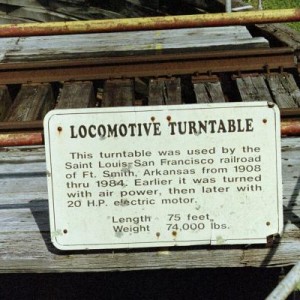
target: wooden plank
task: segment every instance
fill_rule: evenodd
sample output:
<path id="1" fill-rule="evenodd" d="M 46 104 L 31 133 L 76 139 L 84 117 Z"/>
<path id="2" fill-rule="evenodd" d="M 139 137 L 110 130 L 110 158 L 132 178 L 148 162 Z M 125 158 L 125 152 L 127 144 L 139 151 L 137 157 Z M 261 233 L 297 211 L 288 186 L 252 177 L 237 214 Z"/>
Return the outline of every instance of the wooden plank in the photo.
<path id="1" fill-rule="evenodd" d="M 54 2 L 49 3 L 51 8 L 52 9 L 56 12 L 60 14 L 62 14 L 68 17 L 81 20 L 102 19 L 108 19 L 121 18 L 125 17 L 125 16 L 119 13 L 112 11 L 95 7 L 87 7 L 85 6 L 83 10 L 82 7 L 78 6 L 63 5 L 59 2 L 56 1 Z"/>
<path id="2" fill-rule="evenodd" d="M 48 60 L 68 58 L 98 57 L 115 56 L 139 54 L 167 53 L 199 51 L 234 49 L 241 49 L 259 47 L 268 47 L 268 42 L 262 38 L 253 38 L 245 27 L 241 26 L 230 26 L 225 28 L 220 27 L 216 28 L 196 28 L 169 30 L 157 30 L 149 31 L 101 33 L 78 35 L 51 36 L 31 37 L 25 37 L 17 40 L 14 47 L 7 47 L 4 51 L 5 62 L 31 60 Z M 11 41 L 11 38 L 0 39 L 5 43 Z"/>
<path id="3" fill-rule="evenodd" d="M 147 98 L 148 96 L 148 90 L 149 92 L 148 84 L 148 80 L 144 80 L 140 78 L 135 78 L 135 92 L 139 95 L 144 98 Z"/>
<path id="4" fill-rule="evenodd" d="M 172 78 L 174 77 L 164 80 L 165 89 L 165 93 L 164 97 L 166 105 L 175 105 L 182 104 L 181 93 L 181 79 L 179 78 Z"/>
<path id="5" fill-rule="evenodd" d="M 284 24 L 275 23 L 273 24 L 256 24 L 254 27 L 256 32 L 261 36 L 263 36 L 272 41 L 277 45 L 282 45 L 290 47 L 294 49 L 295 50 L 299 50 L 300 48 L 300 32 Z"/>
<path id="6" fill-rule="evenodd" d="M 259 75 L 257 76 L 245 76 L 236 79 L 237 85 L 242 101 L 246 102 L 251 101 L 264 101 L 273 102 L 273 100 L 268 88 L 265 82 L 264 76 Z"/>
<path id="7" fill-rule="evenodd" d="M 84 5 L 86 2 L 86 0 L 59 0 L 60 2 L 78 5 Z"/>
<path id="8" fill-rule="evenodd" d="M 212 103 L 225 102 L 225 99 L 222 90 L 220 82 L 206 82 L 204 83 L 198 83 L 194 84 L 194 89 L 196 97 L 197 103 Z"/>
<path id="9" fill-rule="evenodd" d="M 134 84 L 133 80 L 129 79 L 122 79 L 118 80 L 107 80 L 104 85 L 104 89 L 103 100 L 101 104 L 102 107 L 109 107 L 128 106 L 132 106 L 134 102 L 135 97 L 134 92 Z"/>
<path id="10" fill-rule="evenodd" d="M 164 15 L 165 13 L 160 10 L 158 10 L 159 6 L 158 4 L 159 0 L 148 1 L 146 0 L 115 0 L 113 1 L 109 1 L 109 6 L 113 9 L 111 10 L 117 11 L 121 13 L 126 17 L 136 17 L 153 16 Z"/>
<path id="11" fill-rule="evenodd" d="M 272 74 L 267 76 L 267 81 L 271 91 L 273 97 L 275 101 L 280 108 L 295 108 L 300 107 L 300 91 L 292 75 L 288 73 L 283 73 L 281 74 Z"/>
<path id="12" fill-rule="evenodd" d="M 173 78 L 165 78 L 151 79 L 149 83 L 148 105 L 163 105 L 180 104 L 182 103 L 181 94 L 181 79 L 172 77 Z"/>
<path id="13" fill-rule="evenodd" d="M 7 86 L 0 86 L 0 121 L 3 121 L 6 115 L 6 114 L 10 107 L 12 103 L 12 101 L 9 93 L 8 90 Z"/>
<path id="14" fill-rule="evenodd" d="M 9 38 L 2 40 L 1 38 L 0 49 L 0 61 L 5 60 L 5 56 L 7 52 L 16 48 L 19 38 Z"/>
<path id="15" fill-rule="evenodd" d="M 36 7 L 41 7 L 46 5 L 48 1 L 49 0 L 8 0 L 0 0 L 0 4 L 4 4 L 8 5 L 17 6 Z"/>
<path id="16" fill-rule="evenodd" d="M 76 20 L 76 18 L 48 10 L 43 8 L 31 7 L 20 7 L 8 13 L 9 16 L 19 18 L 30 19 L 37 22 L 52 22 L 61 21 Z"/>
<path id="17" fill-rule="evenodd" d="M 165 104 L 164 97 L 164 82 L 163 80 L 151 79 L 149 83 L 149 90 L 148 101 L 148 105 L 163 105 Z"/>
<path id="18" fill-rule="evenodd" d="M 19 18 L 13 18 L 6 15 L 0 15 L 0 24 L 11 24 L 26 23 L 30 23 L 34 21 L 32 21 L 27 19 Z M 1 54 L 0 56 L 1 58 Z"/>
<path id="19" fill-rule="evenodd" d="M 285 74 L 281 74 L 280 79 L 281 79 L 281 83 L 284 88 L 293 100 L 295 101 L 296 105 L 296 106 L 300 107 L 300 91 L 298 86 L 292 74 L 286 73 Z"/>
<path id="20" fill-rule="evenodd" d="M 276 240 L 271 248 L 258 245 L 219 247 L 215 246 L 187 247 L 176 248 L 152 249 L 147 251 L 143 249 L 110 251 L 66 252 L 61 252 L 55 249 L 50 241 L 48 207 L 44 155 L 44 147 L 12 148 L 2 148 L 0 152 L 0 161 L 5 160 L 5 171 L 2 170 L 4 164 L 0 164 L 0 273 L 21 273 L 96 272 L 142 270 L 169 269 L 180 269 L 230 267 L 285 267 L 297 263 L 300 259 L 300 172 L 300 147 L 299 138 L 282 139 L 283 196 L 284 202 L 284 233 L 281 240 Z M 40 164 L 40 171 L 36 168 L 38 163 Z"/>
<path id="21" fill-rule="evenodd" d="M 109 18 L 121 18 L 125 16 L 110 10 L 102 9 L 99 7 L 91 6 L 86 3 L 86 1 L 81 1 L 77 3 L 72 2 L 72 5 L 66 2 L 61 1 L 31 0 L 26 0 L 22 1 L 18 0 L 14 0 L 6 1 L 0 0 L 0 10 L 5 12 L 11 19 L 12 24 L 17 18 L 22 18 L 26 21 L 44 21 L 75 20 L 79 19 L 84 20 L 98 19 Z"/>
<path id="22" fill-rule="evenodd" d="M 54 100 L 53 95 L 52 88 L 50 84 L 37 84 L 31 85 L 23 85 L 7 114 L 5 121 L 30 121 L 43 119 L 47 112 L 54 107 Z"/>
<path id="23" fill-rule="evenodd" d="M 77 108 L 94 107 L 96 103 L 95 94 L 92 82 L 69 82 L 65 83 L 61 92 L 58 103 L 56 107 L 57 109 L 72 108 Z"/>
<path id="24" fill-rule="evenodd" d="M 220 81 L 216 77 L 215 79 L 210 81 L 209 79 L 201 80 L 201 78 L 198 78 L 194 77 L 192 81 L 193 81 L 194 90 L 196 98 L 197 103 L 216 103 L 225 102 L 225 99 Z"/>

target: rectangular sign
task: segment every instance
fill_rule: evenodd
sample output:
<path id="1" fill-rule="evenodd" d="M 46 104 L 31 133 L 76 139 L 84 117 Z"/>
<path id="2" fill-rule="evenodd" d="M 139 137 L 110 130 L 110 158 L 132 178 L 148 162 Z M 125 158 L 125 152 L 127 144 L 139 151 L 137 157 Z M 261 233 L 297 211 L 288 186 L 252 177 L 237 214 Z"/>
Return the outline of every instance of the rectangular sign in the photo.
<path id="1" fill-rule="evenodd" d="M 266 102 L 250 103 L 230 103 L 199 105 L 187 105 L 56 110 L 49 112 L 44 121 L 48 182 L 51 237 L 55 247 L 64 250 L 180 246 L 209 244 L 216 245 L 265 243 L 268 236 L 280 233 L 282 229 L 282 195 L 280 133 L 279 111 L 277 107 Z"/>

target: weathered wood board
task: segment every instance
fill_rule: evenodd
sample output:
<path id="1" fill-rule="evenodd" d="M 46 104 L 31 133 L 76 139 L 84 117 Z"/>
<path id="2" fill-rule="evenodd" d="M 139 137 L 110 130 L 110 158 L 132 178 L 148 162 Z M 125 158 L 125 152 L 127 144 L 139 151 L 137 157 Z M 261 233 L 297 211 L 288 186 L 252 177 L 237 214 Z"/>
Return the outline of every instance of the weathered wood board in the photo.
<path id="1" fill-rule="evenodd" d="M 188 52 L 196 51 L 256 48 L 264 48 L 269 46 L 268 42 L 263 38 L 252 37 L 246 28 L 242 26 L 231 26 L 227 27 L 181 29 L 171 30 L 162 30 L 114 33 L 52 36 L 13 38 L 2 38 L 0 41 L 0 48 L 1 50 L 0 63 L 62 59 L 67 58 L 100 57 L 130 55 L 140 55 L 157 53 Z"/>
<path id="2" fill-rule="evenodd" d="M 17 6 L 34 7 L 40 7 L 46 5 L 48 1 L 46 0 L 8 0 L 0 0 L 0 4 L 4 4 L 12 6 Z"/>
<path id="3" fill-rule="evenodd" d="M 51 2 L 50 5 L 55 11 L 57 13 L 62 14 L 71 19 L 85 20 L 100 19 L 108 19 L 122 18 L 126 17 L 116 12 L 96 7 L 83 7 L 71 5 L 63 5 Z"/>
<path id="4" fill-rule="evenodd" d="M 61 1 L 48 1 L 49 3 L 45 3 L 38 1 L 10 1 L 9 5 L 5 5 L 4 1 L 0 1 L 0 14 L 5 15 L 9 19 L 10 23 L 14 23 L 15 18 L 22 18 L 24 22 L 28 21 L 35 22 L 67 21 L 68 21 L 85 19 L 84 20 L 96 19 L 111 18 L 119 18 L 126 17 L 118 13 L 108 10 L 95 7 L 89 7 L 86 5 L 72 5 L 60 2 Z"/>
<path id="5" fill-rule="evenodd" d="M 246 76 L 239 78 L 236 79 L 237 85 L 242 101 L 246 102 L 249 101 L 264 101 L 273 102 L 272 96 L 271 96 L 265 81 L 265 79 L 263 75 L 259 75 L 257 76 Z"/>
<path id="6" fill-rule="evenodd" d="M 161 105 L 180 104 L 182 103 L 181 94 L 181 82 L 180 78 L 160 78 L 158 79 L 151 79 L 149 83 L 149 88 L 148 105 Z"/>
<path id="7" fill-rule="evenodd" d="M 94 92 L 93 83 L 91 82 L 68 82 L 64 84 L 60 95 L 58 103 L 56 107 L 58 109 L 75 108 L 94 107 L 96 103 Z"/>
<path id="8" fill-rule="evenodd" d="M 4 15 L 0 15 L 0 24 L 2 25 L 7 24 L 11 24 L 11 23 L 15 24 L 22 23 L 30 23 L 33 22 L 27 19 L 19 18 L 15 18 L 14 16 L 14 18 Z"/>
<path id="9" fill-rule="evenodd" d="M 288 73 L 283 73 L 281 74 L 272 74 L 267 76 L 267 81 L 274 99 L 280 108 L 295 108 L 300 107 L 300 91 L 292 75 Z"/>
<path id="10" fill-rule="evenodd" d="M 31 85 L 23 85 L 20 90 L 16 98 L 10 108 L 5 118 L 5 121 L 32 121 L 36 120 L 43 119 L 47 112 L 54 107 L 54 101 L 52 89 L 50 84 L 33 84 Z"/>
<path id="11" fill-rule="evenodd" d="M 255 25 L 255 29 L 260 35 L 272 40 L 274 40 L 277 44 L 279 43 L 292 48 L 295 50 L 299 50 L 300 48 L 300 35 L 299 31 L 295 30 L 284 24 L 281 24 L 276 23 L 272 24 L 261 24 Z"/>
<path id="12" fill-rule="evenodd" d="M 193 81 L 194 90 L 196 98 L 197 103 L 214 103 L 225 102 L 225 99 L 222 88 L 221 83 L 218 79 L 212 80 L 214 81 L 204 80 L 202 83 L 201 81 L 194 78 Z"/>
<path id="13" fill-rule="evenodd" d="M 134 102 L 135 98 L 134 91 L 134 84 L 133 80 L 129 79 L 123 79 L 125 80 L 119 79 L 121 80 L 107 80 L 104 85 L 104 89 L 103 100 L 101 104 L 102 107 L 127 106 L 132 106 Z"/>
<path id="14" fill-rule="evenodd" d="M 63 272 L 91 272 L 141 270 L 191 268 L 242 267 L 276 267 L 292 265 L 300 260 L 300 164 L 300 145 L 299 138 L 282 139 L 283 194 L 284 208 L 284 233 L 282 239 L 277 239 L 272 247 L 247 245 L 243 246 L 221 247 L 191 247 L 160 249 L 151 249 L 107 251 L 73 252 L 58 252 L 50 242 L 45 160 L 43 147 L 23 148 L 2 148 L 0 154 L 0 273 Z"/>
<path id="15" fill-rule="evenodd" d="M 33 7 L 30 8 L 26 7 L 20 7 L 8 13 L 10 14 L 8 15 L 13 18 L 15 17 L 18 18 L 29 19 L 33 20 L 37 22 L 50 22 L 61 21 L 76 20 L 76 18 L 62 14 L 57 12 L 49 11 L 43 8 Z"/>
<path id="16" fill-rule="evenodd" d="M 8 90 L 7 86 L 0 86 L 0 121 L 3 121 L 6 115 L 6 114 L 10 107 L 12 103 L 10 95 L 8 91 Z"/>

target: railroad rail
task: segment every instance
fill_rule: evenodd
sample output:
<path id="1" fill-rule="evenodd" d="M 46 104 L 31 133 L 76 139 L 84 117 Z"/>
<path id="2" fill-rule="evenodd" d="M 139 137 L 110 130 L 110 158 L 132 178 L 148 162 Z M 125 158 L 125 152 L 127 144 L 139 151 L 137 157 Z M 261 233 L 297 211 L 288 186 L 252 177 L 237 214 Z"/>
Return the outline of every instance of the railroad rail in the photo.
<path id="1" fill-rule="evenodd" d="M 83 99 L 77 99 L 78 103 L 68 103 L 67 107 L 106 106 L 113 106 L 115 100 L 103 99 L 109 97 L 113 89 L 120 89 L 118 105 L 137 105 L 170 104 L 233 101 L 249 101 L 249 96 L 256 100 L 261 97 L 273 102 L 276 95 L 272 95 L 272 89 L 262 85 L 262 95 L 257 90 L 255 80 L 271 81 L 274 77 L 276 81 L 285 80 L 287 73 L 290 80 L 296 78 L 290 74 L 297 72 L 297 65 L 293 50 L 287 47 L 276 48 L 197 52 L 177 54 L 173 53 L 113 57 L 101 57 L 36 61 L 9 62 L 0 64 L 0 83 L 2 87 L 3 102 L 7 102 L 8 90 L 13 89 L 16 96 L 15 101 L 2 110 L 3 119 L 0 123 L 0 146 L 25 145 L 43 144 L 42 125 L 42 116 L 39 111 L 28 119 L 19 115 L 26 115 L 25 111 L 29 106 L 34 111 L 32 104 L 18 104 L 18 97 L 28 101 L 28 97 L 32 99 L 34 93 L 40 94 L 34 101 L 36 105 L 46 102 L 47 111 L 56 107 L 65 86 L 72 85 L 77 88 Z M 281 110 L 283 135 L 298 135 L 300 131 L 300 97 L 295 91 L 296 86 L 290 86 L 286 92 L 296 97 L 294 103 L 277 102 Z M 180 92 L 183 84 L 187 84 L 194 92 L 184 95 Z M 201 87 L 212 98 L 201 100 L 201 91 L 196 92 Z M 89 99 L 90 93 L 97 94 L 98 98 L 89 103 Z M 247 84 L 247 88 L 254 91 L 244 91 L 243 82 Z M 86 96 L 82 94 L 88 84 L 89 88 Z M 162 93 L 170 85 L 167 97 Z M 227 85 L 227 91 L 222 91 L 222 86 Z M 139 84 L 143 92 L 138 91 Z M 58 108 L 65 108 L 61 104 Z M 157 97 L 156 101 L 152 100 Z"/>
<path id="2" fill-rule="evenodd" d="M 232 72 L 239 73 L 261 71 L 269 72 L 290 69 L 297 67 L 292 49 L 285 47 L 281 48 L 232 50 L 230 51 L 213 51 L 189 53 L 177 54 L 155 54 L 144 56 L 139 55 L 118 57 L 108 57 L 77 59 L 76 58 L 50 61 L 36 62 L 35 61 L 14 63 L 4 63 L 0 64 L 0 84 L 13 84 L 38 83 L 64 81 L 101 80 L 124 78 L 153 77 L 204 74 L 214 74 L 224 72 Z"/>

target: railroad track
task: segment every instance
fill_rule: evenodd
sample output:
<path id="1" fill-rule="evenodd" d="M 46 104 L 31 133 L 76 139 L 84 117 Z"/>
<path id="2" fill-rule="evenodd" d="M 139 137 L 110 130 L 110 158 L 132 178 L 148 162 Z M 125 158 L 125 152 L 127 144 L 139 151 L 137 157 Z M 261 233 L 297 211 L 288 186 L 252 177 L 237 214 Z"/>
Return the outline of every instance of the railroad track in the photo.
<path id="1" fill-rule="evenodd" d="M 299 135 L 300 103 L 300 91 L 298 87 L 298 63 L 294 49 L 287 47 L 255 47 L 251 49 L 241 44 L 238 48 L 221 50 L 210 46 L 200 50 L 192 48 L 187 51 L 176 50 L 162 51 L 158 47 L 137 52 L 133 51 L 116 53 L 112 49 L 106 52 L 75 55 L 67 52 L 57 58 L 47 54 L 41 58 L 33 55 L 19 59 L 13 56 L 16 50 L 12 49 L 9 55 L 4 56 L 0 64 L 0 146 L 43 144 L 43 132 L 42 119 L 49 110 L 69 108 L 152 105 L 249 101 L 257 101 L 264 100 L 276 103 L 282 112 L 282 135 Z"/>

